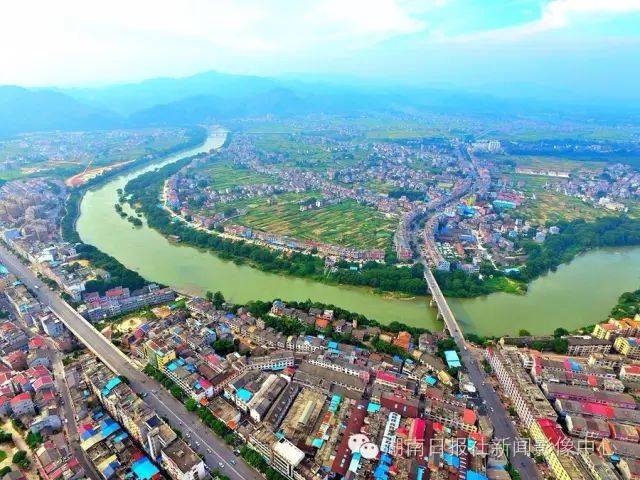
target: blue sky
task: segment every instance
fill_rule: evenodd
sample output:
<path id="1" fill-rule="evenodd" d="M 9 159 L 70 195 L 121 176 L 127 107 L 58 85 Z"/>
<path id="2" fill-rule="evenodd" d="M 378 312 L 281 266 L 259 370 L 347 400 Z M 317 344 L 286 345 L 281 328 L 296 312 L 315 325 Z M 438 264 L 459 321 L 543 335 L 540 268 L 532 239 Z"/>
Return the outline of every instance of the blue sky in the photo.
<path id="1" fill-rule="evenodd" d="M 313 74 L 364 77 L 373 81 L 431 85 L 447 85 L 507 92 L 525 84 L 579 97 L 639 97 L 636 86 L 640 72 L 640 0 L 214 0 L 112 0 L 106 3 L 87 0 L 34 0 L 30 2 L 10 2 L 3 6 L 3 27 L 0 31 L 0 50 L 4 67 L 0 71 L 0 84 L 45 85 L 76 85 L 131 81 L 158 76 L 181 76 L 207 70 L 264 75 Z"/>

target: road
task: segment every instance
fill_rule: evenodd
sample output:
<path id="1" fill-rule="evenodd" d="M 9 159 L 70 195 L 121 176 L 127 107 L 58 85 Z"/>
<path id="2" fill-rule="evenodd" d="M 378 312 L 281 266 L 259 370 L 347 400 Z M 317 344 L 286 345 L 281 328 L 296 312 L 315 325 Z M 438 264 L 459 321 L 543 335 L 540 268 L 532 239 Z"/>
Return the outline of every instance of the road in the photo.
<path id="1" fill-rule="evenodd" d="M 101 480 L 102 478 L 96 470 L 92 462 L 86 457 L 85 453 L 80 446 L 76 419 L 71 396 L 64 372 L 64 367 L 62 361 L 62 356 L 51 339 L 47 339 L 49 351 L 49 357 L 51 361 L 55 380 L 58 392 L 61 394 L 62 410 L 66 420 L 65 426 L 70 443 L 75 456 L 84 468 L 85 475 L 93 480 Z"/>
<path id="2" fill-rule="evenodd" d="M 487 380 L 484 370 L 476 361 L 466 343 L 463 332 L 458 323 L 430 268 L 429 262 L 423 253 L 421 260 L 425 268 L 425 279 L 432 297 L 436 304 L 450 335 L 460 350 L 460 357 L 481 399 L 485 401 L 488 414 L 494 427 L 494 437 L 499 440 L 504 440 L 509 447 L 509 459 L 511 463 L 525 479 L 536 479 L 540 477 L 534 462 L 530 457 L 524 454 L 514 455 L 513 448 L 519 438 L 516 428 L 493 387 Z M 488 180 L 485 176 L 478 175 L 478 180 L 475 188 L 481 188 L 487 184 Z M 461 196 L 457 195 L 450 198 L 449 202 L 456 200 Z M 474 161 L 474 167 L 478 172 L 478 168 Z M 471 186 L 463 192 L 471 190 Z M 428 219 L 426 225 L 431 224 Z"/>
<path id="3" fill-rule="evenodd" d="M 67 383 L 65 379 L 61 353 L 57 348 L 51 338 L 47 337 L 43 337 L 46 343 L 46 347 L 45 351 L 53 370 L 53 377 L 55 381 L 57 390 L 61 396 L 60 402 L 67 439 L 68 440 L 73 454 L 83 468 L 86 476 L 92 480 L 101 480 L 102 478 L 98 473 L 92 463 L 87 457 L 81 448 L 79 438 L 77 432 L 77 425 L 74 412 L 72 407 L 71 398 Z M 31 340 L 35 335 L 34 331 L 25 324 L 19 316 L 15 316 L 14 322 L 25 334 Z"/>
<path id="4" fill-rule="evenodd" d="M 165 418 L 173 428 L 181 430 L 186 435 L 192 448 L 203 456 L 208 467 L 212 469 L 217 468 L 232 479 L 262 479 L 261 475 L 247 464 L 239 457 L 235 457 L 232 450 L 208 428 L 202 424 L 196 414 L 190 412 L 157 382 L 136 368 L 127 356 L 101 334 L 84 318 L 45 284 L 11 252 L 4 245 L 0 244 L 0 259 L 5 266 L 33 292 L 35 292 L 40 302 L 50 307 L 73 334 L 91 351 L 117 375 L 122 375 L 130 381 L 130 386 L 139 394 L 146 393 L 145 402 L 161 416 Z M 232 461 L 238 463 L 233 466 Z"/>

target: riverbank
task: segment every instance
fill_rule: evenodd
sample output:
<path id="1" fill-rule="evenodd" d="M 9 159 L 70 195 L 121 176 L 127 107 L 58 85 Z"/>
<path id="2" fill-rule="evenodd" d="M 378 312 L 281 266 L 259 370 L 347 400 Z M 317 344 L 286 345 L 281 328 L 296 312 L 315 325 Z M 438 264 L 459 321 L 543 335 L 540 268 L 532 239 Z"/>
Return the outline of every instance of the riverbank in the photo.
<path id="1" fill-rule="evenodd" d="M 227 299 L 238 304 L 257 299 L 266 301 L 276 298 L 294 301 L 310 299 L 360 313 L 385 324 L 395 321 L 436 331 L 443 329 L 441 321 L 436 320 L 435 310 L 428 307 L 428 298 L 420 296 L 410 299 L 387 298 L 382 295 L 375 295 L 361 287 L 337 286 L 265 272 L 224 260 L 215 255 L 180 243 L 172 242 L 146 225 L 135 227 L 118 216 L 113 207 L 118 200 L 118 193 L 134 176 L 182 158 L 175 156 L 115 178 L 100 187 L 90 189 L 82 199 L 77 229 L 82 240 L 115 258 L 129 269 L 150 280 L 170 286 L 180 292 L 203 296 L 207 290 L 221 290 Z M 549 333 L 561 325 L 569 330 L 602 321 L 621 292 L 636 289 L 639 283 L 640 248 L 596 250 L 576 257 L 571 263 L 533 281 L 524 295 L 495 294 L 471 299 L 449 299 L 450 306 L 466 331 L 490 336 L 508 334 L 515 335 L 521 327 L 537 334 Z M 206 151 L 215 146 L 210 138 Z M 206 150 L 204 145 L 189 155 Z M 216 140 L 222 144 L 223 137 Z"/>
<path id="2" fill-rule="evenodd" d="M 65 213 L 61 220 L 61 235 L 64 240 L 75 245 L 80 259 L 89 261 L 94 268 L 99 268 L 109 273 L 110 278 L 93 280 L 85 285 L 87 291 L 98 291 L 102 293 L 106 290 L 115 286 L 124 286 L 133 290 L 140 288 L 148 282 L 136 272 L 129 269 L 112 256 L 108 255 L 91 245 L 84 243 L 77 232 L 77 222 L 80 211 L 80 205 L 84 195 L 89 189 L 98 187 L 113 178 L 124 174 L 132 169 L 139 168 L 147 164 L 153 164 L 158 158 L 188 150 L 200 144 L 204 144 L 207 138 L 207 130 L 201 127 L 191 129 L 188 141 L 175 146 L 156 156 L 148 156 L 120 164 L 119 168 L 106 171 L 72 190 L 66 200 L 65 205 Z"/>

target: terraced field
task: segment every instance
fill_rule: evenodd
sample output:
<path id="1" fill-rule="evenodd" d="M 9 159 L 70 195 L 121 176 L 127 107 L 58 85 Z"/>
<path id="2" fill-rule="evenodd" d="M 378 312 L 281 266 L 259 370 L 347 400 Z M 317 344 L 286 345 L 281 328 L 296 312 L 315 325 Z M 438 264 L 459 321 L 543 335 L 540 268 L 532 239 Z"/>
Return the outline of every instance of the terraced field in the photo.
<path id="1" fill-rule="evenodd" d="M 310 194 L 285 194 L 277 196 L 274 203 L 269 205 L 266 200 L 255 200 L 250 204 L 244 204 L 247 209 L 246 214 L 234 218 L 232 222 L 270 232 L 285 235 L 304 240 L 313 240 L 362 249 L 385 248 L 391 243 L 397 223 L 396 217 L 389 218 L 372 208 L 360 205 L 353 201 L 349 201 L 312 210 L 301 212 L 298 201 L 303 198 L 310 198 Z"/>

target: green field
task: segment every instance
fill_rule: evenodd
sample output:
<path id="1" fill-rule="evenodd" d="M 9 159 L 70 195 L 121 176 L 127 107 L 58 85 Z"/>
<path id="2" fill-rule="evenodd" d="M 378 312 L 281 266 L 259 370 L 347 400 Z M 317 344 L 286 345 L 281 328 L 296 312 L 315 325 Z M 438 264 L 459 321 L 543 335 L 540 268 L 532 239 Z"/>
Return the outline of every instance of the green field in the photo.
<path id="1" fill-rule="evenodd" d="M 389 218 L 372 208 L 360 205 L 353 201 L 349 201 L 303 212 L 299 210 L 299 200 L 313 196 L 308 194 L 284 194 L 276 197 L 276 203 L 269 205 L 266 200 L 256 199 L 243 205 L 247 208 L 246 214 L 234 218 L 232 222 L 269 232 L 290 236 L 297 239 L 317 241 L 362 249 L 386 248 L 392 240 L 397 223 L 397 219 L 393 217 Z"/>
<path id="2" fill-rule="evenodd" d="M 251 185 L 274 182 L 274 180 L 271 176 L 260 174 L 253 171 L 248 168 L 245 168 L 228 163 L 216 162 L 215 164 L 202 171 L 202 173 L 210 175 L 213 189 L 219 190 L 246 185 Z"/>
<path id="3" fill-rule="evenodd" d="M 540 169 L 547 169 L 574 172 L 581 170 L 596 171 L 600 171 L 606 166 L 606 162 L 594 160 L 579 160 L 555 157 L 548 156 L 526 155 L 512 155 L 504 157 L 515 162 L 518 167 Z"/>
<path id="4" fill-rule="evenodd" d="M 355 145 L 347 151 L 341 151 L 333 150 L 340 142 L 327 141 L 325 137 L 319 136 L 299 134 L 261 134 L 253 138 L 256 147 L 266 152 L 275 153 L 282 155 L 284 165 L 314 171 L 324 171 L 330 168 L 342 168 L 353 164 L 366 158 L 368 148 Z"/>

